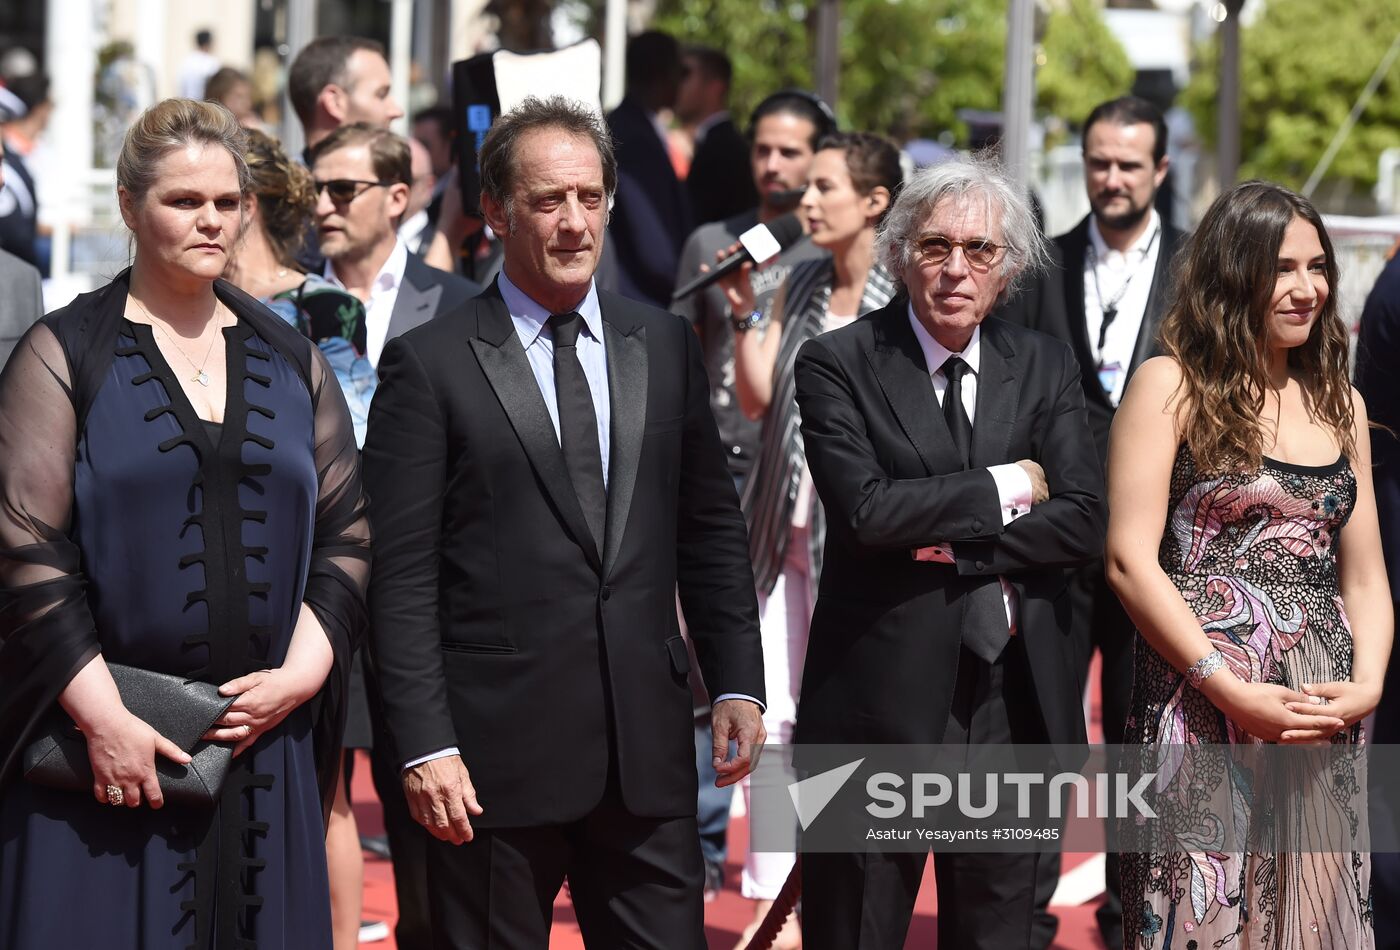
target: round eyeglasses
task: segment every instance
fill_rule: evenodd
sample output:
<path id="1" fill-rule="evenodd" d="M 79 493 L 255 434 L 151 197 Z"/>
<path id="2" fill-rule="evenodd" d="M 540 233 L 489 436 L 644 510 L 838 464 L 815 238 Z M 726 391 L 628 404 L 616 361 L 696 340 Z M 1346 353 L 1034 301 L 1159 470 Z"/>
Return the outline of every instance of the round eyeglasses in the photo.
<path id="1" fill-rule="evenodd" d="M 936 265 L 944 263 L 956 248 L 961 248 L 968 263 L 973 267 L 982 268 L 990 267 L 996 260 L 998 255 L 1006 246 L 995 243 L 985 239 L 976 238 L 963 241 L 955 241 L 940 235 L 924 235 L 915 243 L 921 257 L 927 263 Z"/>

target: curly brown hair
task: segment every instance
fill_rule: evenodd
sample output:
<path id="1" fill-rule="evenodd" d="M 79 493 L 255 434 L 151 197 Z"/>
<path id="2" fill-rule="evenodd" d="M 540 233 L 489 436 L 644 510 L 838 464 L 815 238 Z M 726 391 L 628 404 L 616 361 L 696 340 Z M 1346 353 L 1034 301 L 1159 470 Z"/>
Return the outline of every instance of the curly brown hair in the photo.
<path id="1" fill-rule="evenodd" d="M 297 269 L 296 256 L 304 241 L 317 200 L 312 175 L 303 165 L 289 158 L 276 140 L 258 130 L 248 130 L 244 156 L 251 178 L 251 192 L 258 204 L 259 219 L 269 244 L 282 265 Z"/>
<path id="2" fill-rule="evenodd" d="M 1338 270 L 1332 244 L 1319 214 L 1309 200 L 1274 183 L 1256 180 L 1241 183 L 1217 198 L 1184 248 L 1170 306 L 1160 329 L 1160 348 L 1178 363 L 1182 376 L 1177 392 L 1176 422 L 1199 470 L 1211 472 L 1257 468 L 1262 462 L 1264 433 L 1262 422 L 1267 388 L 1267 321 L 1274 295 L 1279 251 L 1288 225 L 1298 217 L 1314 225 L 1325 255 L 1324 273 L 1330 291 L 1306 343 L 1289 351 L 1288 364 L 1297 369 L 1307 411 L 1330 429 L 1346 455 L 1355 452 L 1353 405 L 1350 386 L 1348 334 L 1338 311 Z"/>

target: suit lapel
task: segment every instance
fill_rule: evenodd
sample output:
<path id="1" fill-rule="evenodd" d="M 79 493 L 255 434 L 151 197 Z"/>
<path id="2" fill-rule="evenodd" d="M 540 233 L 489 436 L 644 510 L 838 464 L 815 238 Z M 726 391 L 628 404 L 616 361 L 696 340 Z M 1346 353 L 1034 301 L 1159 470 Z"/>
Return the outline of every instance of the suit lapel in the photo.
<path id="1" fill-rule="evenodd" d="M 1157 352 L 1156 339 L 1157 330 L 1165 311 L 1173 274 L 1173 257 L 1178 247 L 1180 232 L 1163 223 L 1159 240 L 1158 257 L 1143 319 L 1128 369 L 1128 380 L 1139 365 Z"/>
<path id="2" fill-rule="evenodd" d="M 1082 367 L 1088 371 L 1097 364 L 1089 341 L 1085 308 L 1085 289 L 1084 272 L 1089 242 L 1089 217 L 1085 216 L 1079 225 L 1061 239 L 1065 268 L 1064 276 L 1065 310 L 1069 334 L 1068 341 L 1074 349 Z M 1084 388 L 1094 393 L 1106 403 L 1107 399 L 1095 378 L 1095 385 Z"/>
<path id="3" fill-rule="evenodd" d="M 624 311 L 625 304 L 616 298 L 602 299 L 603 319 L 611 409 L 608 501 L 603 560 L 603 578 L 608 577 L 617 559 L 626 526 L 635 486 L 647 413 L 648 361 L 645 326 Z"/>
<path id="4" fill-rule="evenodd" d="M 416 257 L 410 255 L 405 266 L 404 278 L 400 285 L 388 328 L 388 339 L 392 339 L 428 321 L 437 311 L 442 292 L 440 285 L 427 279 L 426 268 Z"/>
<path id="5" fill-rule="evenodd" d="M 982 322 L 976 409 L 973 422 L 971 452 L 973 468 L 984 468 L 1007 461 L 1006 454 L 1019 401 L 1020 378 L 1013 370 L 1014 349 L 999 320 L 989 319 Z"/>
<path id="6" fill-rule="evenodd" d="M 478 335 L 471 338 L 470 344 L 486 377 L 496 394 L 525 452 L 567 529 L 581 547 L 594 570 L 602 572 L 600 556 L 578 501 L 550 415 L 512 320 L 497 287 L 493 285 L 482 297 L 478 309 Z"/>
<path id="7" fill-rule="evenodd" d="M 875 343 L 866 356 L 896 418 L 930 475 L 960 470 L 962 466 L 933 389 L 923 352 L 908 321 L 906 298 L 901 294 L 890 304 L 873 316 Z"/>

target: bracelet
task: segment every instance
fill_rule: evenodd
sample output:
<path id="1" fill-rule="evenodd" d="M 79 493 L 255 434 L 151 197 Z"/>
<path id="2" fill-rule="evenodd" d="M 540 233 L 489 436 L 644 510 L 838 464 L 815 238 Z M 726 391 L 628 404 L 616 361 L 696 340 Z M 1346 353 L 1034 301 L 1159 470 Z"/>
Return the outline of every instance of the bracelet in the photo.
<path id="1" fill-rule="evenodd" d="M 1192 687 L 1199 689 L 1204 681 L 1224 666 L 1224 656 L 1217 650 L 1212 650 L 1185 670 L 1184 675 Z"/>
<path id="2" fill-rule="evenodd" d="M 746 317 L 731 317 L 732 327 L 736 333 L 743 333 L 758 326 L 762 322 L 763 316 L 763 310 L 755 310 Z"/>

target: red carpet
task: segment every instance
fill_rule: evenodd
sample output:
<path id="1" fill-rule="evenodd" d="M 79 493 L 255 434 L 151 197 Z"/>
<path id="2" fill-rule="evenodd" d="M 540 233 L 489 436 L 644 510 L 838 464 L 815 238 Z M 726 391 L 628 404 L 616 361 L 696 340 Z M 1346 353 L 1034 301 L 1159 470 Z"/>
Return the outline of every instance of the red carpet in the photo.
<path id="1" fill-rule="evenodd" d="M 752 917 L 752 905 L 739 895 L 740 864 L 747 840 L 747 822 L 742 818 L 732 821 L 729 836 L 729 860 L 726 870 L 726 885 L 717 900 L 706 906 L 706 932 L 710 950 L 731 950 Z M 1083 905 L 1052 908 L 1060 920 L 1055 950 L 1098 950 L 1103 947 L 1093 917 L 1097 899 Z M 390 865 L 366 856 L 363 918 L 392 922 L 397 918 Z M 931 864 L 927 866 L 906 948 L 936 948 L 936 907 Z M 362 834 L 382 834 L 380 808 L 369 779 L 368 761 L 357 763 L 352 798 Z M 580 950 L 584 946 L 567 897 L 562 891 L 556 902 L 551 950 Z M 1098 728 L 1097 689 L 1093 692 L 1091 711 L 1090 741 L 1103 741 Z M 1092 856 L 1082 854 L 1065 854 L 1062 871 L 1069 873 Z M 363 946 L 388 949 L 396 947 L 392 939 Z M 1090 682 L 1097 683 L 1097 660 Z"/>

